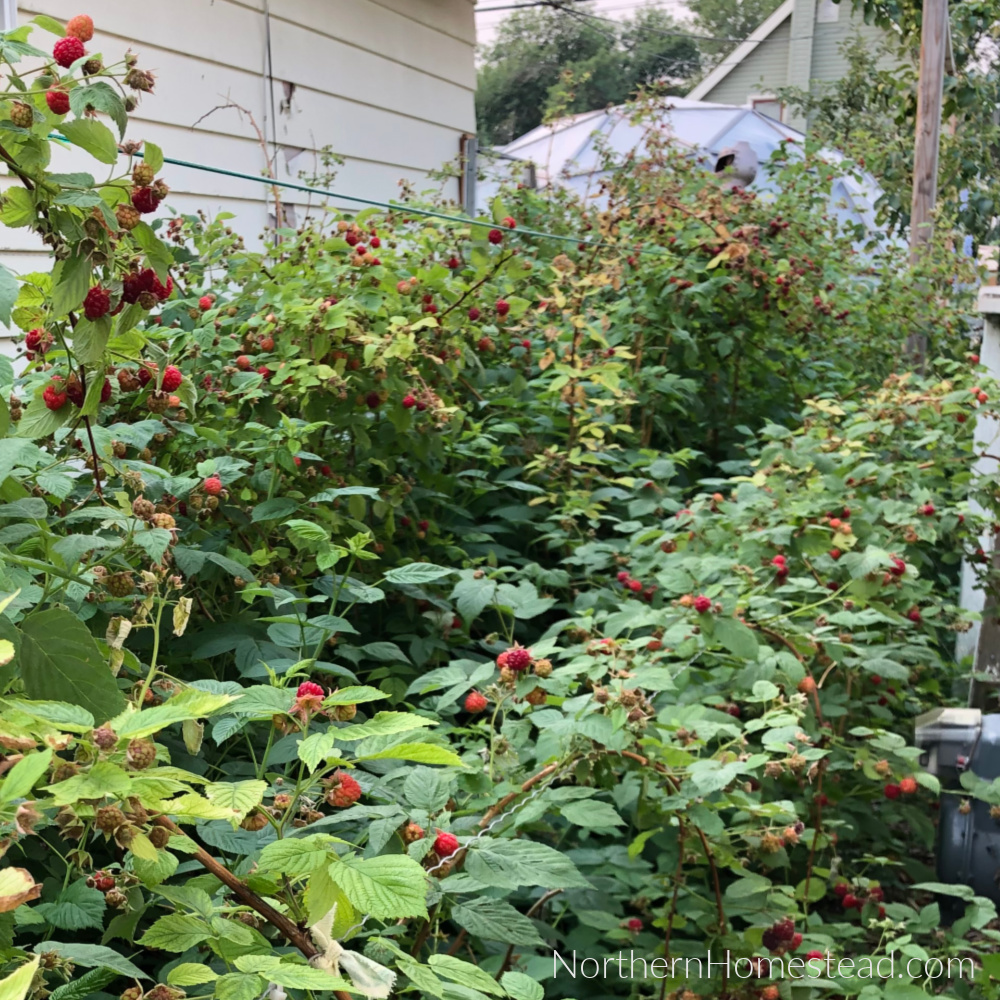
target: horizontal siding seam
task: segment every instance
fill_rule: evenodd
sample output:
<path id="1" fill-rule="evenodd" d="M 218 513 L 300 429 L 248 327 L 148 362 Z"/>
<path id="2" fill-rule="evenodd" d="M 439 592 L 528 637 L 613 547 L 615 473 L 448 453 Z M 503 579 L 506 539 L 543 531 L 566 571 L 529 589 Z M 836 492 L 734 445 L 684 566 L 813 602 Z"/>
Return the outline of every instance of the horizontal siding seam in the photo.
<path id="1" fill-rule="evenodd" d="M 467 39 L 461 36 L 455 35 L 448 31 L 444 31 L 440 28 L 403 13 L 376 0 L 369 0 L 372 4 L 381 8 L 436 32 L 437 33 L 455 40 L 461 43 L 475 48 L 476 42 L 471 42 Z M 474 9 L 475 0 L 466 0 Z"/>
<path id="2" fill-rule="evenodd" d="M 303 24 L 271 10 L 270 19 L 282 22 L 369 54 L 429 77 L 453 85 L 474 94 L 475 87 L 466 85 L 452 79 L 442 76 L 387 55 L 383 52 L 331 34 L 312 25 Z M 474 44 L 454 36 L 437 28 L 378 4 L 383 9 L 419 24 L 443 36 L 452 38 L 474 49 Z M 263 17 L 263 12 L 238 0 L 226 0 L 231 4 L 253 12 Z"/>

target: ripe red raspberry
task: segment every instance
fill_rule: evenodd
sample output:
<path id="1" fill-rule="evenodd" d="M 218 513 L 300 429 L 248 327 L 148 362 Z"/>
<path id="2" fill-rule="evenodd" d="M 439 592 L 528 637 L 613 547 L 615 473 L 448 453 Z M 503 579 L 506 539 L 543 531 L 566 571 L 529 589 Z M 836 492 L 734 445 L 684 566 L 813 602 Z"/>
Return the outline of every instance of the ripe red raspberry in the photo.
<path id="1" fill-rule="evenodd" d="M 451 256 L 447 262 L 447 268 L 454 270 L 461 268 L 461 261 L 455 256 Z"/>
<path id="2" fill-rule="evenodd" d="M 779 554 L 774 557 L 771 561 L 771 565 L 775 567 L 784 567 L 786 564 L 786 556 Z"/>
<path id="3" fill-rule="evenodd" d="M 411 394 L 407 394 L 402 401 L 402 406 L 408 409 L 413 407 L 417 404 L 417 399 Z"/>
<path id="4" fill-rule="evenodd" d="M 479 319 L 481 314 L 479 309 L 473 306 L 469 309 L 468 313 L 468 317 L 471 321 L 475 322 Z"/>
<path id="5" fill-rule="evenodd" d="M 814 960 L 825 961 L 825 957 L 824 953 L 818 950 L 811 950 L 805 954 L 806 961 Z"/>
<path id="6" fill-rule="evenodd" d="M 920 508 L 920 512 L 925 516 L 930 516 L 935 515 L 936 509 L 933 503 L 926 503 Z"/>
<path id="7" fill-rule="evenodd" d="M 526 350 L 530 350 L 532 345 L 530 339 L 525 339 L 521 341 L 521 347 Z"/>
<path id="8" fill-rule="evenodd" d="M 164 301 L 169 298 L 173 290 L 173 285 L 172 278 L 168 275 L 165 283 L 161 283 L 154 272 L 150 271 L 151 275 L 150 289 L 159 301 Z"/>
<path id="9" fill-rule="evenodd" d="M 901 788 L 899 784 L 889 783 L 884 786 L 883 792 L 886 798 L 892 800 L 898 799 L 901 793 Z"/>
<path id="10" fill-rule="evenodd" d="M 635 917 L 628 919 L 626 925 L 628 930 L 634 933 L 640 932 L 644 926 L 643 922 L 640 918 Z"/>
<path id="11" fill-rule="evenodd" d="M 706 613 L 712 608 L 712 602 L 706 595 L 699 595 L 694 600 L 693 605 L 695 610 L 701 614 Z"/>
<path id="12" fill-rule="evenodd" d="M 912 777 L 906 777 L 900 780 L 899 785 L 901 792 L 905 794 L 913 794 L 917 791 L 918 787 L 917 781 Z"/>
<path id="13" fill-rule="evenodd" d="M 94 33 L 94 26 L 92 18 L 88 15 L 82 14 L 70 18 L 65 27 L 66 36 L 78 39 L 82 42 L 90 41 L 93 37 Z"/>
<path id="14" fill-rule="evenodd" d="M 488 239 L 491 244 L 497 245 L 503 242 L 504 234 L 500 229 L 491 229 L 488 234 Z"/>
<path id="15" fill-rule="evenodd" d="M 488 704 L 488 699 L 481 693 L 477 691 L 472 691 L 467 696 L 464 703 L 465 710 L 471 713 L 478 713 L 484 710 Z"/>
<path id="16" fill-rule="evenodd" d="M 53 48 L 53 58 L 60 67 L 67 68 L 86 54 L 84 44 L 78 37 L 68 36 L 57 41 Z"/>
<path id="17" fill-rule="evenodd" d="M 265 365 L 261 365 L 256 369 L 257 373 L 265 377 L 269 376 L 271 373 L 270 369 Z"/>
<path id="18" fill-rule="evenodd" d="M 334 782 L 327 792 L 326 799 L 329 804 L 338 808 L 348 807 L 360 799 L 363 791 L 357 781 L 351 776 L 343 772 L 336 772 L 333 777 Z"/>
<path id="19" fill-rule="evenodd" d="M 869 899 L 873 900 L 877 902 L 882 902 L 884 899 L 884 890 L 879 886 L 875 886 L 870 889 L 868 893 Z"/>
<path id="20" fill-rule="evenodd" d="M 101 403 L 105 403 L 109 401 L 112 395 L 112 386 L 109 380 L 105 378 L 101 391 L 100 400 Z"/>
<path id="21" fill-rule="evenodd" d="M 365 401 L 369 409 L 377 409 L 381 403 L 381 398 L 378 392 L 372 391 L 367 394 Z"/>
<path id="22" fill-rule="evenodd" d="M 516 222 L 512 217 L 508 216 L 502 220 L 502 224 L 506 227 L 510 229 L 516 228 Z"/>
<path id="23" fill-rule="evenodd" d="M 920 611 L 917 607 L 913 607 L 906 613 L 906 617 L 911 621 L 918 624 L 922 622 L 922 616 Z"/>
<path id="24" fill-rule="evenodd" d="M 210 295 L 205 295 L 199 298 L 199 307 L 203 312 L 211 309 L 214 304 L 214 300 Z"/>
<path id="25" fill-rule="evenodd" d="M 320 471 L 322 475 L 326 477 L 330 477 L 333 475 L 331 467 L 325 464 L 320 467 Z"/>
<path id="26" fill-rule="evenodd" d="M 235 366 L 244 371 L 249 369 L 252 363 L 250 358 L 246 355 L 240 355 L 235 360 Z"/>
<path id="27" fill-rule="evenodd" d="M 259 345 L 262 351 L 267 352 L 272 352 L 275 347 L 275 342 L 273 337 L 269 336 L 265 336 L 259 341 Z"/>
<path id="28" fill-rule="evenodd" d="M 906 569 L 906 565 L 905 561 L 893 555 L 892 560 L 893 565 L 890 568 L 890 573 L 895 576 L 901 576 L 905 574 Z"/>
<path id="29" fill-rule="evenodd" d="M 641 581 L 632 579 L 628 581 L 626 585 L 630 591 L 637 593 L 642 591 L 643 585 Z"/>
<path id="30" fill-rule="evenodd" d="M 372 236 L 369 242 L 370 247 L 374 249 L 379 249 L 381 246 L 381 242 L 380 238 L 376 236 Z"/>
<path id="31" fill-rule="evenodd" d="M 84 313 L 87 319 L 94 320 L 101 318 L 110 311 L 110 295 L 107 290 L 99 286 L 95 286 L 90 288 L 84 300 Z"/>
<path id="32" fill-rule="evenodd" d="M 42 328 L 36 328 L 29 331 L 25 337 L 25 346 L 27 350 L 34 352 L 41 352 L 43 339 L 45 332 Z"/>
<path id="33" fill-rule="evenodd" d="M 623 584 L 627 584 L 630 578 L 628 571 L 623 570 L 618 572 L 616 578 L 618 582 Z"/>
<path id="34" fill-rule="evenodd" d="M 179 388 L 183 380 L 182 372 L 175 366 L 169 364 L 164 370 L 162 384 L 162 390 L 168 392 L 172 392 Z"/>
<path id="35" fill-rule="evenodd" d="M 344 237 L 345 241 L 350 246 L 356 246 L 360 241 L 360 237 L 355 231 L 348 231 Z"/>
<path id="36" fill-rule="evenodd" d="M 301 698 L 313 696 L 325 697 L 325 690 L 318 684 L 311 681 L 305 681 L 300 684 L 297 690 L 296 697 Z"/>
<path id="37" fill-rule="evenodd" d="M 505 664 L 508 668 L 516 672 L 521 672 L 526 670 L 531 666 L 532 658 L 530 650 L 517 645 L 507 650 Z"/>
<path id="38" fill-rule="evenodd" d="M 503 317 L 509 313 L 510 307 L 509 303 L 505 300 L 501 299 L 497 301 L 495 308 L 498 316 Z"/>
<path id="39" fill-rule="evenodd" d="M 70 102 L 69 95 L 66 91 L 54 88 L 47 91 L 45 96 L 47 105 L 52 114 L 61 115 L 67 114 L 70 109 Z"/>
<path id="40" fill-rule="evenodd" d="M 46 407 L 53 411 L 61 409 L 66 403 L 68 399 L 68 394 L 56 385 L 48 385 L 43 392 L 43 400 Z"/>
<path id="41" fill-rule="evenodd" d="M 834 894 L 842 899 L 845 898 L 849 891 L 849 884 L 845 882 L 841 882 L 834 885 L 833 890 Z"/>
<path id="42" fill-rule="evenodd" d="M 211 496 L 217 496 L 222 492 L 223 486 L 221 479 L 217 476 L 211 476 L 203 480 L 202 488 L 205 493 Z M 311 685 L 314 687 L 320 687 L 317 685 Z M 305 683 L 302 687 L 308 686 Z M 321 687 L 319 692 L 322 693 Z"/>
<path id="43" fill-rule="evenodd" d="M 863 905 L 861 900 L 853 894 L 849 892 L 842 897 L 842 906 L 844 910 L 855 909 L 860 909 Z"/>
<path id="44" fill-rule="evenodd" d="M 131 200 L 134 207 L 140 212 L 144 214 L 155 212 L 159 206 L 160 200 L 155 193 L 153 187 L 147 186 L 148 187 L 133 188 L 131 196 Z"/>
<path id="45" fill-rule="evenodd" d="M 460 849 L 460 844 L 457 838 L 453 834 L 439 830 L 433 846 L 433 850 L 441 860 L 448 858 Z"/>

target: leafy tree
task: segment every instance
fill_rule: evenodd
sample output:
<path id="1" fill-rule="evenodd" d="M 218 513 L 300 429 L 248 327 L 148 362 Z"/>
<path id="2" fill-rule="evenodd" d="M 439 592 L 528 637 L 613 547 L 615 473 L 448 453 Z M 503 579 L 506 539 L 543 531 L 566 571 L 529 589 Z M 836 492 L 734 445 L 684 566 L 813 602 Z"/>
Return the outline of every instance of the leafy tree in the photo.
<path id="1" fill-rule="evenodd" d="M 671 90 L 697 72 L 700 63 L 697 46 L 664 10 L 646 9 L 619 25 L 564 12 L 543 9 L 516 13 L 504 22 L 480 72 L 477 93 L 477 111 L 480 133 L 486 141 L 503 144 L 539 125 L 548 115 L 583 112 L 625 102 L 643 86 L 657 84 Z"/>
<path id="2" fill-rule="evenodd" d="M 703 40 L 700 44 L 708 62 L 716 62 L 726 52 L 731 50 L 735 43 L 748 37 L 780 4 L 783 0 L 698 0 L 692 7 L 694 14 L 694 24 L 700 33 L 718 41 Z"/>

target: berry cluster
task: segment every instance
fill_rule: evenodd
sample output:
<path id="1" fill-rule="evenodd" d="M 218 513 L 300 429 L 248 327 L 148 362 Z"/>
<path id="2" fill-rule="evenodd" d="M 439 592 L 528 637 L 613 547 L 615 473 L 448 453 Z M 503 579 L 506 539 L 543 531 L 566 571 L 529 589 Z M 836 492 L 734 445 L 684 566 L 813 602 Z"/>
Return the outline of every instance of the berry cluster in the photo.
<path id="1" fill-rule="evenodd" d="M 802 944 L 802 934 L 795 931 L 794 921 L 790 917 L 775 922 L 770 928 L 764 931 L 761 944 L 773 954 L 782 954 L 786 952 L 795 950 Z"/>

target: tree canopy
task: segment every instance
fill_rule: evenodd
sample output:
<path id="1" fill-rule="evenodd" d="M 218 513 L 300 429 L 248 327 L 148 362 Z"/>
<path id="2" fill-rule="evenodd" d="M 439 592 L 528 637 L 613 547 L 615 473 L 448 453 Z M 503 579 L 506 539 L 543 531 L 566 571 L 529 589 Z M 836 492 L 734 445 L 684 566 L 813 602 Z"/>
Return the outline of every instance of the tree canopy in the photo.
<path id="1" fill-rule="evenodd" d="M 696 41 L 663 10 L 647 9 L 618 24 L 547 9 L 534 9 L 514 14 L 501 25 L 497 39 L 487 51 L 478 79 L 477 110 L 480 135 L 484 141 L 502 145 L 542 123 L 549 116 L 593 110 L 629 99 L 641 86 L 656 85 L 676 93 L 700 68 L 700 54 Z"/>

